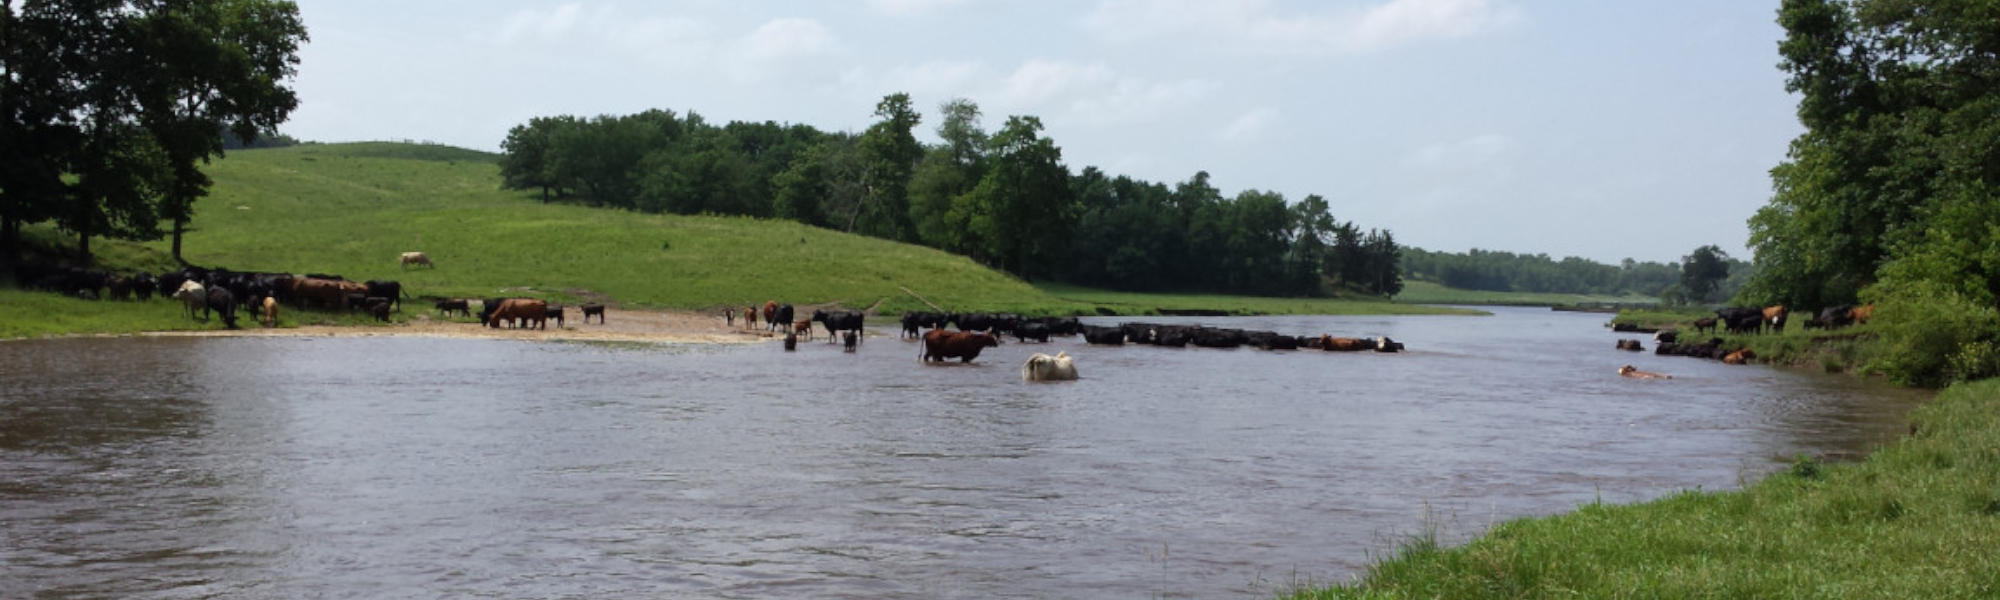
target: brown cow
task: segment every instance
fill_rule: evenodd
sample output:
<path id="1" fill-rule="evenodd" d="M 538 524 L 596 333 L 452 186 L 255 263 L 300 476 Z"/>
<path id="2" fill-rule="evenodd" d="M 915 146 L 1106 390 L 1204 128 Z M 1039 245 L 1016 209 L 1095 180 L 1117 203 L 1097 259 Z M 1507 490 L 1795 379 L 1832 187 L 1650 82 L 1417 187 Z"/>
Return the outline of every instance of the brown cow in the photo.
<path id="1" fill-rule="evenodd" d="M 794 334 L 807 341 L 811 340 L 813 320 L 807 319 L 805 320 L 797 320 L 793 325 L 793 330 Z"/>
<path id="2" fill-rule="evenodd" d="M 756 307 L 747 307 L 743 309 L 743 316 L 745 323 L 745 328 L 754 329 L 756 325 L 757 311 Z"/>
<path id="3" fill-rule="evenodd" d="M 1774 332 L 1782 333 L 1785 323 L 1787 315 L 1787 308 L 1783 305 L 1773 305 L 1762 309 L 1763 319 L 1763 324 Z"/>
<path id="4" fill-rule="evenodd" d="M 350 294 L 360 293 L 365 299 L 368 290 L 365 284 L 357 282 L 309 277 L 293 277 L 286 283 L 289 292 L 300 301 L 301 309 L 305 308 L 309 301 L 323 301 L 331 308 L 346 310 L 350 308 Z"/>
<path id="5" fill-rule="evenodd" d="M 1328 351 L 1351 352 L 1378 349 L 1378 341 L 1373 339 L 1335 337 L 1324 335 L 1307 343 L 1308 347 Z"/>
<path id="6" fill-rule="evenodd" d="M 1864 324 L 1872 318 L 1873 308 L 1873 304 L 1871 303 L 1855 307 L 1848 312 L 1848 317 L 1854 322 L 1860 324 Z"/>
<path id="7" fill-rule="evenodd" d="M 1756 358 L 1755 354 L 1751 349 L 1743 348 L 1725 355 L 1723 359 L 1723 363 L 1734 365 L 1743 365 L 1748 363 L 1748 361 Z"/>
<path id="8" fill-rule="evenodd" d="M 1658 373 L 1637 370 L 1635 366 L 1627 364 L 1618 369 L 1620 375 L 1626 377 L 1642 379 L 1671 379 L 1671 376 Z"/>
<path id="9" fill-rule="evenodd" d="M 1694 328 L 1699 332 L 1703 332 L 1712 335 L 1717 325 L 1717 318 L 1704 318 L 1696 319 L 1693 323 Z"/>
<path id="10" fill-rule="evenodd" d="M 779 304 L 773 300 L 765 302 L 762 309 L 762 317 L 772 330 L 782 323 L 777 322 L 777 315 Z"/>
<path id="11" fill-rule="evenodd" d="M 490 316 L 487 322 L 487 327 L 498 328 L 501 321 L 521 320 L 521 327 L 546 329 L 547 313 L 547 305 L 545 301 L 534 299 L 511 298 L 503 300 Z"/>
<path id="12" fill-rule="evenodd" d="M 998 340 L 992 335 L 982 332 L 958 332 L 941 329 L 934 329 L 924 334 L 924 350 L 920 357 L 920 361 L 933 361 L 942 362 L 950 358 L 960 358 L 962 363 L 968 363 L 975 359 L 985 347 L 998 347 Z"/>

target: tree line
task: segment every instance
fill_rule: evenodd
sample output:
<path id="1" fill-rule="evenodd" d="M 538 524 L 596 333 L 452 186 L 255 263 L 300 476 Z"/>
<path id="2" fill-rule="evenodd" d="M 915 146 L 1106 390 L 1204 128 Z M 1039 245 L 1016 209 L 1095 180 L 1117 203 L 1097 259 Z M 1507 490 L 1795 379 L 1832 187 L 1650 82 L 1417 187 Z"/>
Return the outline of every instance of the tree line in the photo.
<path id="1" fill-rule="evenodd" d="M 2000 32 L 1991 0 L 1784 0 L 1777 17 L 1787 34 L 1778 47 L 1788 90 L 1800 96 L 1797 114 L 1806 131 L 1791 142 L 1786 159 L 1772 171 L 1775 194 L 1749 221 L 1758 274 L 1739 296 L 1745 303 L 1782 303 L 1806 309 L 1874 301 L 1877 329 L 1887 350 L 1876 366 L 1907 383 L 1934 384 L 2000 376 L 2000 184 Z"/>
<path id="2" fill-rule="evenodd" d="M 1654 296 L 1669 304 L 1699 304 L 1733 296 L 1751 271 L 1748 262 L 1734 259 L 1714 245 L 1697 248 L 1678 263 L 1641 262 L 1627 257 L 1616 266 L 1574 256 L 1556 260 L 1545 254 L 1524 254 L 1476 249 L 1463 253 L 1432 252 L 1417 248 L 1404 248 L 1404 273 L 1409 279 L 1433 282 L 1453 288 L 1485 291 Z"/>
<path id="3" fill-rule="evenodd" d="M 298 65 L 297 49 L 308 38 L 294 3 L 275 0 L 102 0 L 96 1 L 22 0 L 0 3 L 0 147 L 0 262 L 19 262 L 22 226 L 50 222 L 78 239 L 77 257 L 88 262 L 90 241 L 96 237 L 154 241 L 171 234 L 176 259 L 197 198 L 207 195 L 211 182 L 199 167 L 225 150 L 226 143 L 253 143 L 286 119 L 298 101 L 286 84 Z"/>
<path id="4" fill-rule="evenodd" d="M 1368 229 L 1333 218 L 1328 200 L 1314 194 L 1293 203 L 1277 192 L 1247 190 L 1226 196 L 1203 171 L 1173 185 L 1110 175 L 1090 166 L 1072 173 L 1038 116 L 1008 116 L 997 131 L 985 130 L 977 104 L 961 98 L 942 103 L 935 145 L 922 143 L 914 136 L 923 119 L 906 93 L 886 95 L 876 106 L 874 123 L 860 133 L 822 131 L 807 125 L 737 122 L 714 126 L 697 114 L 658 109 L 627 115 L 537 117 L 511 129 L 503 142 L 503 186 L 538 193 L 541 199 L 654 213 L 739 215 L 781 219 L 951 251 L 1026 279 L 1049 279 L 1120 290 L 1229 292 L 1266 295 L 1393 294 L 1401 290 L 1400 249 L 1389 231 Z"/>

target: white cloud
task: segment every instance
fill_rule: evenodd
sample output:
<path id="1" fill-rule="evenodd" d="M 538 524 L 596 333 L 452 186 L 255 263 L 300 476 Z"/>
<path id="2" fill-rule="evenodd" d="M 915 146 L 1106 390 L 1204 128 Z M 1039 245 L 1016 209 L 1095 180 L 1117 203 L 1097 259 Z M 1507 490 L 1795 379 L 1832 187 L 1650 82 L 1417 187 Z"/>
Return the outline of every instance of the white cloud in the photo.
<path id="1" fill-rule="evenodd" d="M 798 18 L 783 18 L 770 21 L 743 37 L 738 44 L 742 57 L 753 62 L 764 63 L 823 55 L 837 48 L 838 43 L 835 37 L 825 26 L 814 20 Z"/>
<path id="2" fill-rule="evenodd" d="M 1277 110 L 1269 107 L 1260 107 L 1240 115 L 1220 130 L 1215 137 L 1221 141 L 1230 143 L 1245 144 L 1260 141 L 1279 123 L 1281 115 Z"/>
<path id="3" fill-rule="evenodd" d="M 567 3 L 546 11 L 533 8 L 520 10 L 506 20 L 497 38 L 503 44 L 522 40 L 531 41 L 545 41 L 563 37 L 574 29 L 579 15 L 582 11 L 582 6 L 577 3 Z"/>
<path id="4" fill-rule="evenodd" d="M 1088 65 L 1055 61 L 1033 60 L 1025 63 L 1004 79 L 996 95 L 998 105 L 1009 107 L 1036 107 L 1049 105 L 1063 96 L 1073 94 L 1082 88 L 1104 85 L 1114 80 L 1111 71 L 1102 65 Z"/>
<path id="5" fill-rule="evenodd" d="M 865 0 L 865 3 L 878 12 L 897 15 L 903 15 L 927 12 L 958 5 L 965 4 L 970 0 Z"/>
<path id="6" fill-rule="evenodd" d="M 1520 12 L 1498 0 L 1391 0 L 1363 8 L 1300 14 L 1280 14 L 1271 0 L 1220 2 L 1205 0 L 1106 0 L 1084 23 L 1108 39 L 1127 42 L 1156 39 L 1197 40 L 1236 51 L 1264 53 L 1359 54 L 1433 40 L 1458 39 L 1504 28 L 1519 20 Z"/>

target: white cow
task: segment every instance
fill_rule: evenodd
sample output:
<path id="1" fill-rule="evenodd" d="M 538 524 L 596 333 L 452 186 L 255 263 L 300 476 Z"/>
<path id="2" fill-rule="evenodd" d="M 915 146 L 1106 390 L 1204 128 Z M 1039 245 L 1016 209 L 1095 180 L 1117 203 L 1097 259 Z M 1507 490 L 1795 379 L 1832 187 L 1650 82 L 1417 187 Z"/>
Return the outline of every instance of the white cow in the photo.
<path id="1" fill-rule="evenodd" d="M 424 252 L 405 252 L 401 254 L 400 261 L 401 266 L 405 269 L 412 264 L 417 264 L 433 268 L 436 268 L 431 259 Z"/>
<path id="2" fill-rule="evenodd" d="M 186 315 L 191 319 L 195 319 L 195 311 L 203 310 L 205 319 L 207 311 L 206 299 L 207 295 L 204 286 L 196 281 L 189 280 L 184 282 L 172 297 L 182 301 L 185 307 Z"/>
<path id="3" fill-rule="evenodd" d="M 1053 356 L 1038 352 L 1028 358 L 1022 367 L 1022 377 L 1024 381 L 1034 382 L 1045 381 L 1061 381 L 1076 380 L 1078 376 L 1072 358 L 1067 356 L 1065 351 Z"/>

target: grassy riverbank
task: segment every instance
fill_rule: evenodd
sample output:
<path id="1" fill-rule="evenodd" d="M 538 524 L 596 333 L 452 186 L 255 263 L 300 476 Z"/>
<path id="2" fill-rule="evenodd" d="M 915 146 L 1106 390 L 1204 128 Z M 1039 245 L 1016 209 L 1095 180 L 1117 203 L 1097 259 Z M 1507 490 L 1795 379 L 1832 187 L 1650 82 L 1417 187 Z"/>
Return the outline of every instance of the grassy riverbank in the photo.
<path id="1" fill-rule="evenodd" d="M 1687 492 L 1652 502 L 1630 505 L 1589 504 L 1565 515 L 1507 521 L 1462 547 L 1442 548 L 1432 535 L 1412 539 L 1349 586 L 1304 590 L 1287 597 L 1298 600 L 1434 598 L 2000 598 L 2000 519 L 2000 380 L 1954 386 L 1912 414 L 1913 434 L 1858 463 L 1822 465 L 1802 460 L 1791 469 L 1735 492 Z"/>

